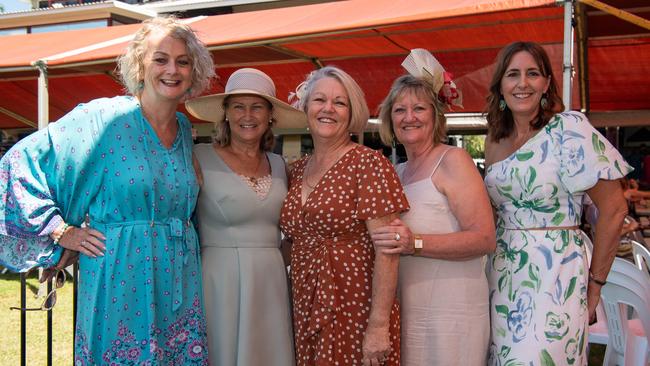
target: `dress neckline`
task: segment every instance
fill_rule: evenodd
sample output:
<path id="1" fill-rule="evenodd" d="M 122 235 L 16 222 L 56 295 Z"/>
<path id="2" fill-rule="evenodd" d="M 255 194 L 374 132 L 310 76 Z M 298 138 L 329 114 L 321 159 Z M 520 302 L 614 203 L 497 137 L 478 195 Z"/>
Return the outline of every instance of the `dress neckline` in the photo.
<path id="1" fill-rule="evenodd" d="M 487 174 L 491 171 L 492 167 L 498 164 L 500 164 L 510 160 L 521 150 L 535 140 L 543 133 L 541 132 L 545 132 L 545 127 L 542 127 L 539 131 L 532 136 L 518 148 L 504 158 L 500 160 L 493 163 L 485 168 L 485 174 L 487 177 Z"/>
<path id="2" fill-rule="evenodd" d="M 350 153 L 358 149 L 360 145 L 356 144 L 343 154 L 341 156 L 325 173 L 321 178 L 314 186 L 312 190 L 307 195 L 303 203 L 303 191 L 302 187 L 307 163 L 311 158 L 313 154 L 305 158 L 303 166 L 301 168 L 300 176 L 299 195 L 300 206 L 302 211 L 307 204 L 310 198 L 315 191 L 321 186 L 321 182 L 325 180 L 325 177 L 329 175 L 331 171 L 347 158 Z"/>
<path id="3" fill-rule="evenodd" d="M 226 168 L 229 172 L 238 182 L 242 182 L 246 185 L 248 190 L 260 201 L 264 201 L 268 195 L 268 193 L 264 198 L 260 198 L 253 188 L 246 182 L 244 178 L 250 178 L 248 177 L 237 173 L 230 167 L 216 150 L 212 144 L 210 144 L 209 147 L 213 154 L 217 157 L 218 161 L 222 163 Z M 271 177 L 270 183 L 269 192 L 273 189 L 273 168 L 267 151 L 262 151 L 269 165 L 269 174 L 261 177 L 255 177 L 258 181 L 267 177 Z"/>
<path id="4" fill-rule="evenodd" d="M 161 147 L 164 151 L 168 152 L 172 152 L 180 146 L 182 138 L 182 130 L 183 128 L 177 111 L 176 115 L 177 131 L 176 135 L 172 144 L 168 147 L 164 145 L 153 127 L 150 122 L 145 116 L 140 102 L 135 99 L 139 112 L 143 127 L 146 133 L 156 145 Z"/>

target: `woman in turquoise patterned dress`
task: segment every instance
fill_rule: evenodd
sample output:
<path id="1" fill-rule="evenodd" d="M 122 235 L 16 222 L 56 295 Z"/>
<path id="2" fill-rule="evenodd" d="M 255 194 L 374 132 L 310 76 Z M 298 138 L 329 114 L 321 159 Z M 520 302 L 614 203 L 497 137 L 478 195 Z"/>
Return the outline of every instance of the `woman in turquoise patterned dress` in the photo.
<path id="1" fill-rule="evenodd" d="M 197 233 L 189 220 L 196 202 L 198 186 L 192 163 L 192 140 L 189 120 L 176 110 L 180 101 L 204 91 L 215 72 L 211 56 L 189 27 L 172 18 L 155 18 L 145 22 L 118 62 L 121 77 L 131 96 L 98 99 L 79 106 L 56 122 L 21 141 L 4 156 L 0 163 L 0 263 L 13 270 L 25 271 L 34 266 L 62 268 L 79 252 L 79 285 L 75 347 L 75 365 L 187 365 L 208 363 Z"/>
<path id="2" fill-rule="evenodd" d="M 498 56 L 495 72 L 491 82 L 487 116 L 489 132 L 486 147 L 486 169 L 485 183 L 496 213 L 497 225 L 497 250 L 488 263 L 488 277 L 490 288 L 492 342 L 490 352 L 490 365 L 587 365 L 586 346 L 588 321 L 593 320 L 601 289 L 615 255 L 620 231 L 627 209 L 618 179 L 626 175 L 631 169 L 609 142 L 591 126 L 583 114 L 576 112 L 559 113 L 563 108 L 547 54 L 539 45 L 527 42 L 515 42 L 502 50 Z M 582 199 L 585 193 L 589 194 L 601 213 L 597 223 L 591 264 L 586 261 L 584 235 L 578 228 L 582 212 Z"/>

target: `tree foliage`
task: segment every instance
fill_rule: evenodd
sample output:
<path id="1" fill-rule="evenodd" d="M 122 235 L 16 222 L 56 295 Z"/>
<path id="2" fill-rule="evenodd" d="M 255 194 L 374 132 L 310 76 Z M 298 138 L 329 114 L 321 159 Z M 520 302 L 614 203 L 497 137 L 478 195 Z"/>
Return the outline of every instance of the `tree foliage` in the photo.
<path id="1" fill-rule="evenodd" d="M 463 148 L 469 153 L 472 158 L 477 159 L 483 159 L 485 156 L 485 135 L 467 135 L 463 137 Z"/>

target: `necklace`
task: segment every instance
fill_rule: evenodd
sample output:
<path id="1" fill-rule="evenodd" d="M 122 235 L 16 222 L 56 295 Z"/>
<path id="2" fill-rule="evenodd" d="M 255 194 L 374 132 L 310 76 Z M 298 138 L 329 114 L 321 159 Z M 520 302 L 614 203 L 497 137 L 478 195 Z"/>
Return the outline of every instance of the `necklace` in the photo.
<path id="1" fill-rule="evenodd" d="M 314 184 L 312 185 L 309 181 L 309 177 L 311 170 L 311 165 L 312 167 L 311 161 L 312 163 L 312 157 L 310 157 L 307 163 L 307 165 L 305 171 L 305 175 L 304 180 L 306 184 L 309 188 L 313 190 L 318 183 L 318 181 Z"/>
<path id="2" fill-rule="evenodd" d="M 263 160 L 266 158 L 266 154 L 262 153 L 260 156 L 256 156 L 256 161 L 255 166 L 253 170 L 239 169 L 235 169 L 231 168 L 236 174 L 245 178 L 249 180 L 255 184 L 257 184 L 257 180 L 262 177 L 257 177 Z M 233 148 L 230 144 L 230 151 L 233 156 L 238 160 L 236 161 L 242 162 L 241 155 L 246 156 L 245 152 L 244 154 L 238 154 Z M 243 164 L 240 166 L 243 168 L 247 167 L 247 165 Z"/>
<path id="3" fill-rule="evenodd" d="M 305 167 L 303 180 L 309 189 L 313 190 L 317 186 L 320 181 L 324 176 L 340 159 L 345 153 L 352 149 L 347 149 L 348 144 L 345 144 L 339 151 L 336 156 L 332 161 L 322 165 L 325 169 L 321 168 L 314 175 L 313 168 L 314 170 L 312 161 L 314 158 L 314 153 L 310 156 Z M 316 183 L 312 184 L 309 182 L 310 176 L 317 176 Z M 322 175 L 319 173 L 323 172 Z"/>

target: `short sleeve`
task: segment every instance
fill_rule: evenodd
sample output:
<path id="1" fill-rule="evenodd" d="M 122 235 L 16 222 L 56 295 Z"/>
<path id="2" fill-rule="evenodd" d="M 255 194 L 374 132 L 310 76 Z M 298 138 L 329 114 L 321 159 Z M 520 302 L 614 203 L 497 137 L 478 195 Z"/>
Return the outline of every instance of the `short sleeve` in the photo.
<path id="1" fill-rule="evenodd" d="M 594 128 L 583 114 L 578 112 L 569 112 L 556 115 L 550 123 L 551 126 L 557 128 L 559 132 L 555 136 L 560 159 L 560 179 L 567 190 L 572 193 L 585 191 L 596 185 L 599 179 L 610 180 L 618 179 L 623 177 L 633 170 L 633 169 L 607 139 Z"/>
<path id="2" fill-rule="evenodd" d="M 359 158 L 357 169 L 358 194 L 356 211 L 357 215 L 357 219 L 362 220 L 375 219 L 395 213 L 399 213 L 409 210 L 409 205 L 398 177 L 392 165 L 387 158 L 378 152 L 364 147 Z"/>

